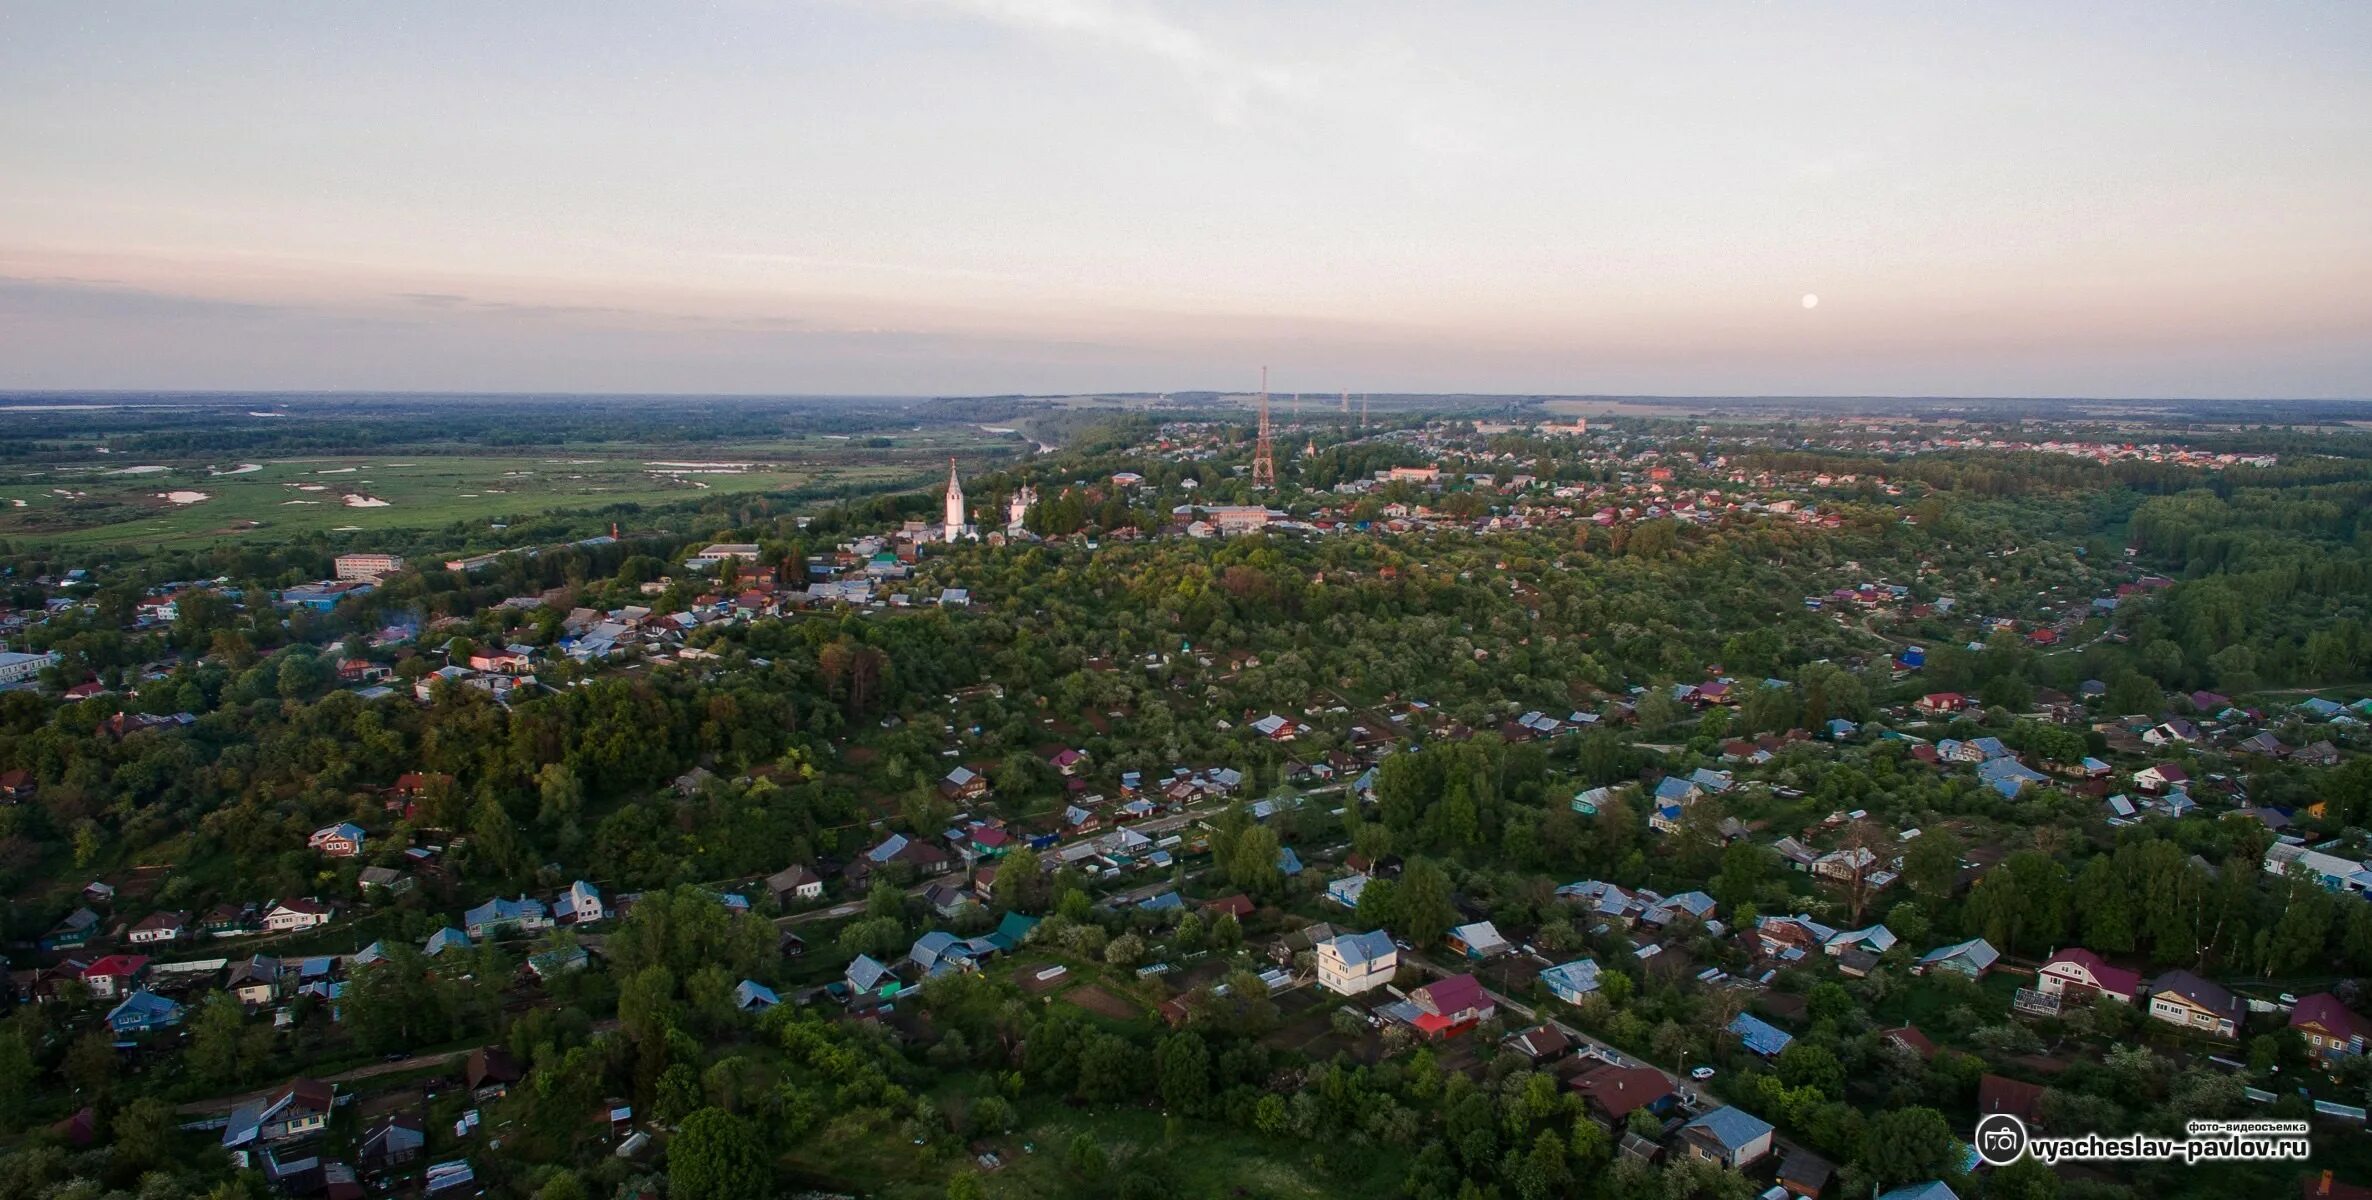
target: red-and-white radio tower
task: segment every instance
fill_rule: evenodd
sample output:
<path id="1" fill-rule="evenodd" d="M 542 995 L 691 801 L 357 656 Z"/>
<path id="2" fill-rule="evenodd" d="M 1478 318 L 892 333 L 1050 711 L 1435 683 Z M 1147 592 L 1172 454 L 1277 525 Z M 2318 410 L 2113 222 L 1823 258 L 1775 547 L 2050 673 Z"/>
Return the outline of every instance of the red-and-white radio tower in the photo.
<path id="1" fill-rule="evenodd" d="M 1264 365 L 1262 372 L 1259 424 L 1255 449 L 1250 471 L 1250 481 L 1254 488 L 1273 488 L 1276 483 L 1270 420 L 1270 399 L 1268 391 L 1267 369 Z"/>

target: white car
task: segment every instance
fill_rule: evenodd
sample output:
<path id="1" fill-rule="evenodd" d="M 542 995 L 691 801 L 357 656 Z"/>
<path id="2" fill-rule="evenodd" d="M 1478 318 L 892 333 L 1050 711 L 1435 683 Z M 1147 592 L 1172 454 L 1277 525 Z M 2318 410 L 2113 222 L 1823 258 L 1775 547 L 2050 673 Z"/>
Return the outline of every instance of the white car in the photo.
<path id="1" fill-rule="evenodd" d="M 1690 1070 L 1690 1078 L 1700 1082 L 1712 1079 L 1716 1073 L 1715 1067 L 1707 1066 L 1701 1066 Z"/>

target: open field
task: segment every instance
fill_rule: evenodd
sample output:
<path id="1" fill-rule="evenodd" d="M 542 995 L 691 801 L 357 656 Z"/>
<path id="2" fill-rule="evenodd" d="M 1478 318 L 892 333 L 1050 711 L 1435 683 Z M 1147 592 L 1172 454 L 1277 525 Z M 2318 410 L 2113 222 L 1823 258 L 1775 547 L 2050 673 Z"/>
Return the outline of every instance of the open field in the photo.
<path id="1" fill-rule="evenodd" d="M 940 470 L 938 461 L 901 445 L 897 454 L 844 442 L 826 441 L 798 446 L 703 448 L 696 453 L 505 456 L 406 453 L 211 462 L 167 461 L 52 463 L 0 468 L 0 537 L 25 545 L 94 546 L 133 540 L 152 545 L 194 544 L 226 538 L 443 526 L 455 521 L 496 521 L 558 510 L 628 503 L 655 505 L 744 493 L 868 487 L 903 481 L 922 482 Z"/>

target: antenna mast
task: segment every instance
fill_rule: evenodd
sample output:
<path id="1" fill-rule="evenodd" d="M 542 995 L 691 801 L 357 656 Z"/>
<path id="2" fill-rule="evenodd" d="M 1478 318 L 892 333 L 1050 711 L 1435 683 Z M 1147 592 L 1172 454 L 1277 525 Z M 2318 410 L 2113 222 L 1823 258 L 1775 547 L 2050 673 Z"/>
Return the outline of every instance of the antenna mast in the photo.
<path id="1" fill-rule="evenodd" d="M 1250 481 L 1254 488 L 1273 488 L 1276 483 L 1270 420 L 1270 399 L 1268 389 L 1267 368 L 1263 365 L 1260 399 L 1259 424 L 1255 449 L 1250 471 Z"/>

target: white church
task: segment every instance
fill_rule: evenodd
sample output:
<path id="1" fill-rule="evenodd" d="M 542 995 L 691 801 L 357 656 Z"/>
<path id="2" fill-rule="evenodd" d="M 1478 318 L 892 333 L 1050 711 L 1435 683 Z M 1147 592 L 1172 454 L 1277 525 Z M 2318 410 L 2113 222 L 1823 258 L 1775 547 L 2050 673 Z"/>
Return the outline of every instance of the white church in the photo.
<path id="1" fill-rule="evenodd" d="M 950 544 L 960 540 L 977 540 L 977 534 L 967 517 L 964 494 L 957 476 L 956 461 L 951 455 L 949 478 L 946 491 L 944 521 L 944 540 Z"/>

